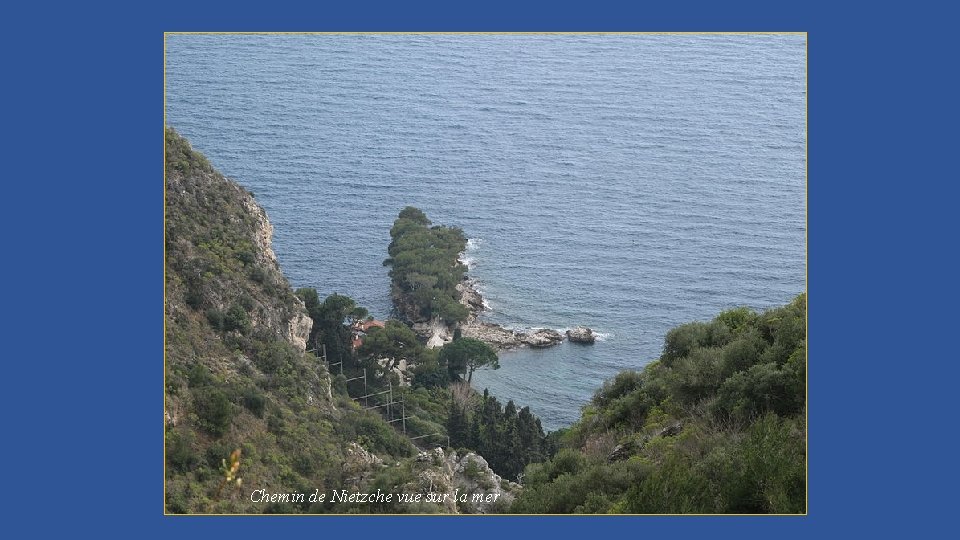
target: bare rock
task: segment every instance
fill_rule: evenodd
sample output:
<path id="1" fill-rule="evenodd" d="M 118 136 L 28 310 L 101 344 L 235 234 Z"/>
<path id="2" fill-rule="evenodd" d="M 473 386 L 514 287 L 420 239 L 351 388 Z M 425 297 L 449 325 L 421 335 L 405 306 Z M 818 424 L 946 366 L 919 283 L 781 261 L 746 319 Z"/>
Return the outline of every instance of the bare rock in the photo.
<path id="1" fill-rule="evenodd" d="M 672 437 L 677 435 L 681 432 L 683 427 L 682 422 L 678 422 L 666 427 L 660 431 L 659 436 L 662 437 Z"/>
<path id="2" fill-rule="evenodd" d="M 350 442 L 345 451 L 345 460 L 342 467 L 346 482 L 353 487 L 358 487 L 362 481 L 374 471 L 385 466 L 383 462 L 377 455 L 371 453 L 355 442 Z"/>
<path id="3" fill-rule="evenodd" d="M 304 312 L 306 309 L 303 303 L 299 298 L 295 298 L 298 308 L 302 308 L 304 311 L 296 311 L 288 322 L 287 329 L 287 340 L 302 353 L 306 350 L 307 342 L 314 321 Z"/>
<path id="4" fill-rule="evenodd" d="M 480 340 L 497 349 L 509 349 L 517 347 L 521 345 L 520 335 L 516 332 L 491 323 L 474 320 L 460 327 L 462 336 Z"/>
<path id="5" fill-rule="evenodd" d="M 479 292 L 475 288 L 472 282 L 467 280 L 456 285 L 456 289 L 460 294 L 460 303 L 468 307 L 471 311 L 476 312 L 483 311 L 485 308 L 483 299 Z"/>
<path id="6" fill-rule="evenodd" d="M 608 460 L 612 462 L 626 460 L 637 450 L 636 445 L 632 443 L 628 443 L 624 444 L 620 444 L 615 447 L 608 457 Z"/>
<path id="7" fill-rule="evenodd" d="M 582 326 L 566 331 L 567 338 L 572 342 L 592 344 L 596 341 L 596 337 L 590 328 Z"/>
<path id="8" fill-rule="evenodd" d="M 518 484 L 503 479 L 493 471 L 483 457 L 473 452 L 469 452 L 459 459 L 453 454 L 453 482 L 459 492 L 469 494 L 466 503 L 459 504 L 461 513 L 484 514 L 498 511 L 495 509 L 507 507 L 513 501 L 520 489 Z"/>
<path id="9" fill-rule="evenodd" d="M 531 333 L 524 335 L 521 339 L 522 342 L 532 347 L 539 348 L 546 348 L 558 344 L 564 340 L 563 336 L 555 330 L 549 329 L 538 329 Z"/>

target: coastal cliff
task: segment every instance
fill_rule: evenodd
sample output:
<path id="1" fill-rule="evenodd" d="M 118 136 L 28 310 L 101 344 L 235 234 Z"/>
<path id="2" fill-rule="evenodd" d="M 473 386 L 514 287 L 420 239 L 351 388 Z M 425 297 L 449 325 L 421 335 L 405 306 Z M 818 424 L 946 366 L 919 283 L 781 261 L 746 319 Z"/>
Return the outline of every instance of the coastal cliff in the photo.
<path id="1" fill-rule="evenodd" d="M 193 151 L 185 140 L 169 129 L 166 136 L 167 165 L 165 213 L 165 239 L 167 278 L 166 312 L 175 319 L 203 310 L 215 324 L 229 332 L 264 332 L 279 336 L 303 353 L 312 324 L 304 305 L 294 294 L 281 271 L 272 247 L 273 229 L 263 209 L 256 202 L 251 194 L 213 169 L 202 155 Z"/>
<path id="2" fill-rule="evenodd" d="M 252 194 L 218 172 L 173 129 L 165 130 L 165 355 L 164 398 L 165 512 L 178 513 L 479 512 L 495 509 L 487 506 L 433 507 L 403 504 L 370 507 L 267 497 L 267 492 L 308 493 L 320 490 L 418 487 L 415 478 L 442 477 L 453 487 L 469 487 L 468 478 L 453 473 L 464 458 L 445 458 L 439 463 L 417 461 L 418 451 L 409 438 L 374 411 L 365 411 L 329 373 L 326 363 L 304 349 L 313 321 L 281 271 L 271 245 L 273 227 Z M 405 407 L 410 428 L 443 429 L 424 420 L 414 395 Z M 237 464 L 235 475 L 224 475 L 227 462 Z"/>

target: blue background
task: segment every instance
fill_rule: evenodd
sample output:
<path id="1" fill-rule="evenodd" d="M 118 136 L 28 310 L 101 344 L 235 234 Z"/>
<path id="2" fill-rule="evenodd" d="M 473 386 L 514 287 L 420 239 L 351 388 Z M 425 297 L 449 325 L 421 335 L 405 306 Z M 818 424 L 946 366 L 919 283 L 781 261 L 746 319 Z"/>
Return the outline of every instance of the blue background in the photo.
<path id="1" fill-rule="evenodd" d="M 23 526 L 39 536 L 75 534 L 88 528 L 109 536 L 309 538 L 338 536 L 447 534 L 460 538 L 505 534 L 656 537 L 722 536 L 787 538 L 831 534 L 927 536 L 946 524 L 956 504 L 953 382 L 956 371 L 956 256 L 955 168 L 948 161 L 956 152 L 955 60 L 949 14 L 914 2 L 906 7 L 870 5 L 686 2 L 625 6 L 594 2 L 582 7 L 445 3 L 416 9 L 410 6 L 289 6 L 276 2 L 246 9 L 236 2 L 219 6 L 166 2 L 143 5 L 5 7 L 4 58 L 3 232 L 4 341 L 3 404 L 4 528 Z M 160 428 L 162 361 L 162 32 L 187 30 L 470 30 L 635 31 L 772 30 L 809 31 L 809 515 L 805 517 L 371 517 L 165 517 L 162 512 L 162 432 Z"/>

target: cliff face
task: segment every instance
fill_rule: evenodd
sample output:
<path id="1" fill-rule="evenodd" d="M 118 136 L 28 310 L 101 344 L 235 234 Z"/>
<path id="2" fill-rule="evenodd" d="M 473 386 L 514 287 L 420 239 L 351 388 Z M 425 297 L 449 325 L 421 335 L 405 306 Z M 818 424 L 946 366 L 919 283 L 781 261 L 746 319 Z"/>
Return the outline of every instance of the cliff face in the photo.
<path id="1" fill-rule="evenodd" d="M 168 129 L 165 134 L 165 402 L 166 510 L 186 513 L 263 511 L 249 506 L 235 485 L 225 489 L 219 468 L 235 449 L 241 450 L 239 475 L 248 485 L 309 483 L 325 467 L 315 454 L 281 445 L 280 438 L 298 442 L 306 448 L 321 448 L 329 460 L 341 458 L 345 442 L 330 424 L 343 414 L 336 406 L 327 367 L 303 352 L 313 322 L 280 270 L 271 246 L 272 228 L 264 212 L 248 192 L 219 173 L 176 132 Z"/>
<path id="2" fill-rule="evenodd" d="M 233 318 L 227 321 L 228 331 L 244 331 L 268 333 L 281 337 L 302 352 L 312 324 L 301 301 L 293 294 L 287 281 L 281 272 L 271 245 L 272 228 L 263 209 L 258 205 L 251 194 L 213 169 L 202 155 L 193 151 L 185 140 L 170 129 L 167 134 L 166 238 L 166 310 L 169 316 L 178 317 L 190 310 L 207 310 L 216 323 L 218 312 L 225 317 L 232 309 Z"/>
<path id="3" fill-rule="evenodd" d="M 170 513 L 480 512 L 502 509 L 518 487 L 496 478 L 479 456 L 474 464 L 443 458 L 437 465 L 419 458 L 413 443 L 375 412 L 364 410 L 346 394 L 342 383 L 336 391 L 325 363 L 304 350 L 313 322 L 280 270 L 271 246 L 272 226 L 252 195 L 220 174 L 175 131 L 166 130 L 165 227 L 165 379 L 164 422 L 165 448 L 165 510 Z M 441 506 L 399 503 L 378 507 L 341 503 L 251 501 L 251 492 L 288 493 L 330 492 L 339 489 L 404 491 L 421 489 L 418 477 L 444 479 L 444 486 L 503 491 L 500 501 Z M 240 467 L 228 483 L 224 466 L 235 456 Z M 458 464 L 463 465 L 477 486 L 455 478 Z"/>

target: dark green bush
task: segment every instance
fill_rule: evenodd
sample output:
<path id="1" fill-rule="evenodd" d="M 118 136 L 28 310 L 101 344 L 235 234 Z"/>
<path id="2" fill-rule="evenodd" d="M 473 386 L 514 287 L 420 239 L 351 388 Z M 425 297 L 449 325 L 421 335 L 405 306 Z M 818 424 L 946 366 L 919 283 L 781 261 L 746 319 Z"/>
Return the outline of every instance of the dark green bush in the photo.
<path id="1" fill-rule="evenodd" d="M 233 304 L 223 316 L 223 330 L 228 332 L 233 331 L 238 331 L 244 334 L 249 333 L 251 322 L 249 316 L 242 306 L 238 304 Z"/>
<path id="2" fill-rule="evenodd" d="M 253 387 L 245 387 L 241 396 L 241 401 L 244 407 L 259 418 L 263 418 L 263 416 L 266 404 L 266 399 L 260 391 Z"/>
<path id="3" fill-rule="evenodd" d="M 199 457 L 194 448 L 195 438 L 191 432 L 183 430 L 172 429 L 166 432 L 165 437 L 166 446 L 165 450 L 166 458 L 168 465 L 178 472 L 187 472 L 194 468 L 199 462 Z"/>
<path id="4" fill-rule="evenodd" d="M 233 407 L 225 392 L 218 388 L 208 386 L 193 390 L 195 410 L 199 418 L 201 428 L 216 436 L 223 435 L 229 427 L 233 416 Z"/>

